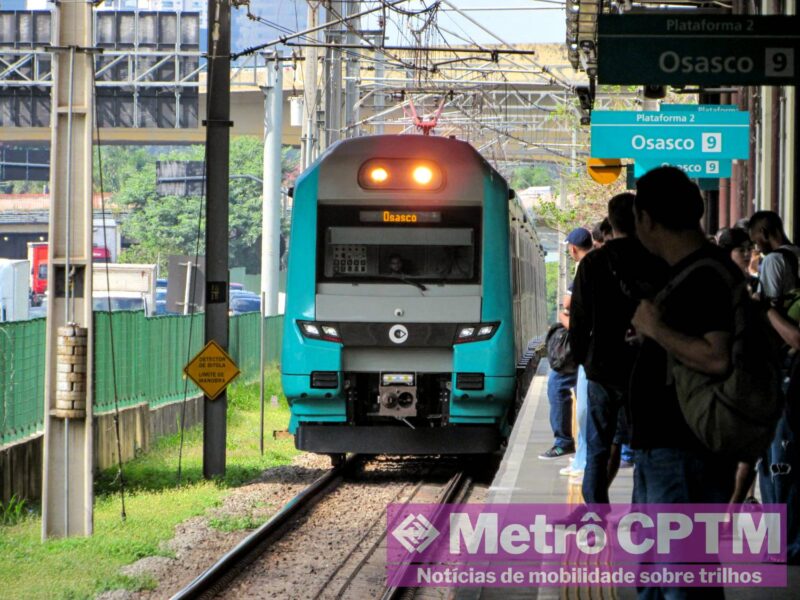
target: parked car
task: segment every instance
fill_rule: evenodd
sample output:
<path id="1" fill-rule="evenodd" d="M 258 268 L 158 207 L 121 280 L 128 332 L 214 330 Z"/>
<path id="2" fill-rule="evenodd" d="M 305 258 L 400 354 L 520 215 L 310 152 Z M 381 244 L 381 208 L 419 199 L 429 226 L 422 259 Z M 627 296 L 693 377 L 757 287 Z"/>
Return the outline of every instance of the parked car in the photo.
<path id="1" fill-rule="evenodd" d="M 251 312 L 259 312 L 261 308 L 260 296 L 252 292 L 244 291 L 231 290 L 229 301 L 229 314 L 233 315 Z"/>

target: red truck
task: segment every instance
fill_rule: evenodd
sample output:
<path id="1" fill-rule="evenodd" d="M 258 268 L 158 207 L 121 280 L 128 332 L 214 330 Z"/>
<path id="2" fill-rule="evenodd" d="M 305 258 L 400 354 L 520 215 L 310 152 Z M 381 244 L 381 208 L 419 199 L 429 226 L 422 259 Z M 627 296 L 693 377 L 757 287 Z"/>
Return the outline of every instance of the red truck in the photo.
<path id="1" fill-rule="evenodd" d="M 33 306 L 39 306 L 47 290 L 47 278 L 48 242 L 28 243 L 28 260 L 31 266 L 31 301 Z M 93 262 L 109 262 L 111 257 L 107 248 L 100 246 L 93 246 Z"/>

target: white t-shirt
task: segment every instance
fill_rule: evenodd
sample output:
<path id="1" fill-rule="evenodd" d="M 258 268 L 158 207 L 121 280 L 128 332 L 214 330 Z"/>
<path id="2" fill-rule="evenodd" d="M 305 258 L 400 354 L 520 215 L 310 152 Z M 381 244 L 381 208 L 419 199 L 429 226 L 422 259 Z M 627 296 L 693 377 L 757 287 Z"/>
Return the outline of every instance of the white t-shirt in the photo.
<path id="1" fill-rule="evenodd" d="M 798 280 L 798 272 L 793 273 L 785 256 L 781 252 L 773 251 L 764 257 L 759 274 L 760 290 L 762 295 L 768 298 L 780 298 L 800 286 Z M 780 247 L 792 251 L 798 259 L 798 263 L 800 266 L 800 247 L 787 244 Z"/>

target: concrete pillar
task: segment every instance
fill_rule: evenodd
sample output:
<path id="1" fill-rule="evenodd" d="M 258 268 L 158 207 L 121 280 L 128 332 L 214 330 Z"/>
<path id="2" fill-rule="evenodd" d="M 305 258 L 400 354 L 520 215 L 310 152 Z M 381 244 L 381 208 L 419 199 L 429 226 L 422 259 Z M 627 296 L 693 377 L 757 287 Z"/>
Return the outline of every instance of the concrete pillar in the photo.
<path id="1" fill-rule="evenodd" d="M 53 69 L 48 274 L 48 298 L 44 400 L 44 436 L 42 518 L 42 538 L 91 535 L 93 531 L 93 470 L 92 385 L 84 385 L 83 393 L 75 389 L 69 393 L 84 410 L 59 411 L 58 372 L 67 368 L 74 370 L 75 357 L 66 357 L 58 346 L 60 332 L 63 344 L 67 330 L 84 339 L 86 356 L 79 361 L 87 376 L 93 374 L 92 271 L 92 185 L 94 102 L 92 55 L 88 51 L 93 45 L 92 4 L 67 2 L 54 5 L 52 13 L 53 47 Z"/>

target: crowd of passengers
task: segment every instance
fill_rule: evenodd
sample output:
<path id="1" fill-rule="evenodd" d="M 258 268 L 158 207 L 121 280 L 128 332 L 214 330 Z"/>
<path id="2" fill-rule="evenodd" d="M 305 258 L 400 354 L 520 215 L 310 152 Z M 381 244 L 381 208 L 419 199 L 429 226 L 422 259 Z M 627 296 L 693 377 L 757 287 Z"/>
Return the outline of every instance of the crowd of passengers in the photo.
<path id="1" fill-rule="evenodd" d="M 620 467 L 633 467 L 633 503 L 731 503 L 758 502 L 787 504 L 788 522 L 787 546 L 789 563 L 800 564 L 800 485 L 796 437 L 800 432 L 800 250 L 788 239 L 778 214 L 762 210 L 709 238 L 699 225 L 705 208 L 698 187 L 679 169 L 664 167 L 649 172 L 637 181 L 636 193 L 617 194 L 609 201 L 607 218 L 592 231 L 581 228 L 570 231 L 563 244 L 578 267 L 551 334 L 563 326 L 571 358 L 550 371 L 547 388 L 554 445 L 539 456 L 542 460 L 573 458 L 560 472 L 581 485 L 584 501 L 592 504 L 609 503 L 609 489 Z M 572 432 L 572 390 L 575 394 L 577 437 Z M 708 588 L 694 590 L 705 598 L 717 595 Z"/>

